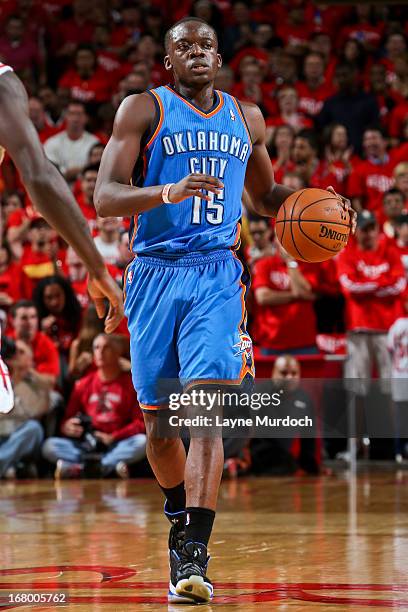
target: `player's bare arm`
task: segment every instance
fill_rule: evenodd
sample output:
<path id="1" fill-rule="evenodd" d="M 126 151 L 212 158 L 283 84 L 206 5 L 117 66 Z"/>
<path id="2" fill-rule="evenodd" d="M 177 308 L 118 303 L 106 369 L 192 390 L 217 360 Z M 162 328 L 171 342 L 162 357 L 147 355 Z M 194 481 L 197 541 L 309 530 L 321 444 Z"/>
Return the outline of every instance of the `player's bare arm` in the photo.
<path id="1" fill-rule="evenodd" d="M 252 153 L 248 161 L 245 182 L 245 187 L 250 197 L 251 207 L 254 212 L 263 216 L 275 217 L 280 207 L 293 190 L 275 182 L 271 163 L 266 146 L 266 127 L 264 118 L 258 106 L 252 103 L 240 102 L 251 134 L 253 145 Z M 345 209 L 351 213 L 353 232 L 355 228 L 356 213 L 351 207 L 350 201 L 336 193 L 332 187 L 327 189 L 340 198 Z"/>
<path id="2" fill-rule="evenodd" d="M 154 208 L 163 204 L 163 185 L 143 187 L 137 187 L 130 184 L 135 164 L 141 152 L 141 144 L 144 134 L 150 129 L 154 122 L 156 112 L 153 100 L 149 94 L 145 93 L 127 97 L 122 103 L 118 110 L 115 120 L 112 135 L 104 151 L 102 158 L 94 195 L 94 201 L 97 212 L 101 217 L 114 216 L 131 216 Z M 198 173 L 189 175 L 177 183 L 171 186 L 168 196 L 170 202 L 176 204 L 192 196 L 199 195 L 202 199 L 209 200 L 210 196 L 202 193 L 203 189 L 217 194 L 224 186 L 218 178 Z"/>
<path id="3" fill-rule="evenodd" d="M 58 171 L 45 155 L 36 131 L 28 116 L 27 94 L 20 80 L 11 72 L 2 76 L 0 83 L 0 100 L 2 111 L 0 115 L 0 144 L 8 151 L 20 174 L 25 187 L 37 209 L 65 240 L 73 247 L 85 264 L 90 275 L 90 292 L 95 302 L 99 316 L 103 316 L 105 312 L 104 296 L 110 300 L 110 307 L 105 326 L 107 332 L 111 332 L 116 328 L 123 316 L 123 309 L 121 292 L 106 270 L 104 263 L 91 238 L 87 224 L 68 186 Z"/>

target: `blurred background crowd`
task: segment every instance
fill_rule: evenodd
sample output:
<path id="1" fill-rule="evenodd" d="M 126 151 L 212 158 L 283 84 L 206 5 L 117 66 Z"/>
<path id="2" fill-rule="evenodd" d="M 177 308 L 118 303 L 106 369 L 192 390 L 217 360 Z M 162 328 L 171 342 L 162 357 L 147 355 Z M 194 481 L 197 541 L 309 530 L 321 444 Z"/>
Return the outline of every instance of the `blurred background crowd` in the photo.
<path id="1" fill-rule="evenodd" d="M 162 64 L 164 31 L 178 19 L 191 14 L 209 22 L 217 30 L 223 61 L 215 87 L 260 106 L 267 125 L 267 145 L 277 181 L 293 188 L 331 186 L 350 199 L 359 213 L 357 233 L 344 253 L 324 264 L 295 263 L 275 242 L 273 221 L 257 217 L 243 217 L 241 256 L 252 270 L 252 288 L 248 301 L 250 327 L 258 370 L 263 376 L 300 376 L 300 363 L 309 376 L 323 376 L 325 358 L 337 356 L 341 366 L 332 375 L 360 381 L 355 390 L 361 398 L 368 395 L 367 380 L 375 376 L 385 381 L 408 378 L 408 320 L 406 316 L 408 253 L 408 6 L 393 4 L 336 5 L 305 0 L 193 1 L 117 0 L 0 0 L 0 60 L 13 67 L 28 89 L 30 115 L 48 157 L 68 181 L 109 270 L 119 284 L 129 259 L 128 219 L 98 218 L 92 200 L 100 159 L 111 132 L 114 115 L 124 97 L 171 81 Z M 77 476 L 87 470 L 94 474 L 127 477 L 131 465 L 142 462 L 145 452 L 144 428 L 129 374 L 128 334 L 125 320 L 114 336 L 106 337 L 87 293 L 85 266 L 35 211 L 7 154 L 0 170 L 0 319 L 4 337 L 2 351 L 10 368 L 17 398 L 15 411 L 0 421 L 0 477 L 15 477 L 22 468 L 20 460 L 40 452 L 45 465 L 56 465 L 56 476 Z M 398 407 L 408 400 L 405 386 L 384 390 Z M 250 447 L 238 450 L 243 470 L 250 466 Z M 400 461 L 404 456 L 403 443 L 399 440 L 393 452 Z"/>

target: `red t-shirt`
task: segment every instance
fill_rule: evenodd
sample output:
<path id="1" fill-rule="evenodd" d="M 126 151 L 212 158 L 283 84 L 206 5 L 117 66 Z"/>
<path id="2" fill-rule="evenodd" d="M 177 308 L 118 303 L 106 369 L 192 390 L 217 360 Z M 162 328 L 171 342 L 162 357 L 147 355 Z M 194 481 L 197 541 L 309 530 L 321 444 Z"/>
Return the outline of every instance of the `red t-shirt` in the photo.
<path id="1" fill-rule="evenodd" d="M 13 263 L 10 263 L 6 270 L 0 274 L 0 293 L 5 293 L 15 302 L 21 299 L 20 290 L 20 270 L 17 264 Z"/>
<path id="2" fill-rule="evenodd" d="M 77 100 L 84 102 L 104 102 L 110 100 L 112 93 L 112 78 L 110 74 L 101 67 L 97 67 L 95 71 L 89 79 L 83 79 L 76 70 L 72 69 L 68 70 L 59 81 L 59 88 L 69 89 L 71 98 Z"/>
<path id="3" fill-rule="evenodd" d="M 290 349 L 315 345 L 316 335 L 316 318 L 312 301 L 297 300 L 285 305 L 258 305 L 255 299 L 254 317 L 252 331 L 253 340 L 258 346 L 280 350 Z M 277 291 L 288 291 L 290 287 L 290 280 L 286 265 L 280 256 L 276 255 L 258 260 L 255 264 L 253 272 L 253 280 L 252 285 L 255 292 L 257 288 L 265 287 Z M 302 272 L 314 289 L 318 283 L 316 268 L 309 264 L 298 263 Z"/>
<path id="4" fill-rule="evenodd" d="M 246 94 L 245 86 L 242 82 L 238 82 L 233 86 L 231 94 L 240 101 L 257 103 L 263 106 L 265 110 L 268 115 L 276 114 L 277 110 L 277 105 L 275 100 L 273 97 L 273 86 L 269 84 L 265 83 L 260 83 L 260 88 L 262 96 L 262 100 L 260 102 L 252 98 Z"/>
<path id="5" fill-rule="evenodd" d="M 273 167 L 274 173 L 275 183 L 282 183 L 283 178 L 286 173 L 295 171 L 296 167 L 293 161 L 289 159 L 281 165 L 277 166 L 278 158 L 272 158 L 271 161 Z"/>
<path id="6" fill-rule="evenodd" d="M 71 4 L 71 0 L 42 0 L 42 6 L 43 10 L 51 17 L 54 18 L 58 16 L 62 9 L 62 8 Z"/>
<path id="7" fill-rule="evenodd" d="M 363 198 L 363 206 L 364 208 L 378 212 L 382 221 L 382 200 L 383 194 L 391 188 L 393 184 L 393 171 L 396 165 L 400 162 L 408 159 L 408 143 L 397 149 L 392 149 L 389 153 L 385 163 L 376 164 L 369 160 L 365 160 L 356 165 L 349 177 L 348 188 L 348 193 L 349 197 L 359 197 Z"/>
<path id="8" fill-rule="evenodd" d="M 139 40 L 142 31 L 138 28 L 133 29 L 123 25 L 116 27 L 112 33 L 110 42 L 110 46 L 114 48 L 121 48 L 125 47 L 127 43 L 131 41 L 132 43 L 137 44 Z"/>
<path id="9" fill-rule="evenodd" d="M 400 246 L 396 241 L 395 244 L 401 257 L 401 261 L 407 278 L 408 280 L 408 246 Z"/>
<path id="10" fill-rule="evenodd" d="M 31 39 L 27 34 L 18 46 L 15 46 L 9 42 L 9 40 L 4 37 L 0 38 L 0 56 L 5 64 L 11 65 L 16 72 L 21 72 L 28 69 L 32 70 L 34 67 L 39 65 L 41 59 L 37 44 Z"/>
<path id="11" fill-rule="evenodd" d="M 311 22 L 297 25 L 291 24 L 286 21 L 277 24 L 276 30 L 277 36 L 283 40 L 286 46 L 307 46 L 309 42 L 310 37 L 314 30 L 313 24 Z"/>
<path id="12" fill-rule="evenodd" d="M 243 58 L 250 56 L 255 58 L 261 63 L 267 65 L 269 60 L 268 53 L 263 49 L 256 47 L 245 47 L 238 52 L 232 59 L 229 63 L 230 68 L 238 75 L 239 71 L 240 64 Z"/>
<path id="13" fill-rule="evenodd" d="M 299 98 L 299 110 L 308 115 L 314 117 L 319 114 L 323 106 L 324 101 L 329 97 L 334 94 L 334 87 L 329 82 L 325 81 L 317 88 L 312 90 L 305 82 L 299 82 L 296 84 L 296 88 Z"/>
<path id="14" fill-rule="evenodd" d="M 96 210 L 93 203 L 89 204 L 85 201 L 85 197 L 83 193 L 79 193 L 76 198 L 78 204 L 84 216 L 88 223 L 88 225 L 93 236 L 97 235 L 96 234 L 97 228 L 96 223 L 97 215 Z"/>
<path id="15" fill-rule="evenodd" d="M 83 280 L 73 281 L 70 278 L 70 283 L 77 298 L 80 303 L 82 310 L 85 311 L 88 307 L 91 301 L 87 288 L 88 284 L 88 280 L 86 276 Z M 69 278 L 69 275 L 66 276 Z"/>
<path id="16" fill-rule="evenodd" d="M 22 258 L 18 265 L 20 272 L 20 294 L 25 299 L 31 299 L 36 286 L 41 279 L 55 274 L 55 265 L 48 254 L 33 252 L 31 247 L 27 247 L 24 251 Z"/>
<path id="17" fill-rule="evenodd" d="M 336 262 L 336 257 L 322 262 L 313 264 L 316 269 L 316 273 L 319 279 L 318 286 L 318 291 L 320 294 L 334 296 L 338 295 L 342 292 L 338 278 Z"/>
<path id="18" fill-rule="evenodd" d="M 40 373 L 53 375 L 57 377 L 60 372 L 60 364 L 58 351 L 51 339 L 48 336 L 41 332 L 38 331 L 31 345 L 33 352 L 34 363 L 36 371 Z"/>
<path id="19" fill-rule="evenodd" d="M 397 241 L 393 240 L 393 242 L 396 246 L 401 258 L 401 262 L 405 272 L 405 274 L 407 281 L 407 286 L 404 293 L 404 301 L 408 301 L 408 246 L 400 246 Z"/>
<path id="20" fill-rule="evenodd" d="M 293 116 L 293 121 L 290 125 L 297 131 L 306 128 L 313 128 L 313 121 L 302 113 L 300 111 Z M 284 125 L 288 125 L 288 121 L 285 118 L 278 114 L 270 117 L 266 121 L 266 126 L 276 127 Z"/>
<path id="21" fill-rule="evenodd" d="M 390 136 L 395 138 L 402 139 L 403 137 L 403 128 L 405 120 L 408 118 L 408 103 L 404 103 L 399 105 L 394 108 L 390 114 L 389 125 L 389 130 Z"/>
<path id="22" fill-rule="evenodd" d="M 325 189 L 329 186 L 333 187 L 337 193 L 342 193 L 344 190 L 344 177 L 342 181 L 341 165 L 337 166 L 333 164 L 329 164 L 324 160 L 320 161 L 314 173 L 311 177 L 309 183 L 310 187 Z"/>
<path id="23" fill-rule="evenodd" d="M 6 228 L 8 229 L 12 227 L 20 227 L 27 218 L 27 216 L 25 210 L 21 208 L 15 210 L 11 213 L 7 219 L 6 224 Z"/>
<path id="24" fill-rule="evenodd" d="M 361 163 L 361 159 L 357 156 L 351 156 L 348 163 L 341 160 L 336 160 L 330 163 L 323 160 L 323 163 L 327 168 L 329 172 L 333 177 L 340 189 L 339 193 L 343 194 L 347 193 L 347 188 L 348 178 L 350 174 L 354 168 L 357 164 Z"/>
<path id="25" fill-rule="evenodd" d="M 112 434 L 115 440 L 121 440 L 145 431 L 143 419 L 129 373 L 121 373 L 114 381 L 102 381 L 98 371 L 94 371 L 76 382 L 74 389 L 71 395 L 65 416 L 64 421 L 74 416 L 79 412 L 87 413 L 91 418 L 93 427 L 98 431 Z"/>
<path id="26" fill-rule="evenodd" d="M 365 24 L 357 24 L 343 27 L 340 34 L 339 41 L 339 48 L 342 48 L 348 39 L 353 39 L 358 41 L 364 45 L 368 45 L 371 47 L 378 47 L 384 31 L 384 24 L 382 23 L 375 26 L 367 23 Z"/>
<path id="27" fill-rule="evenodd" d="M 76 321 L 69 321 L 63 317 L 57 315 L 56 319 L 55 326 L 49 333 L 44 332 L 52 341 L 58 350 L 65 354 L 68 354 L 72 342 L 76 337 L 79 331 L 80 324 L 80 320 Z"/>
<path id="28" fill-rule="evenodd" d="M 349 245 L 336 259 L 339 279 L 346 302 L 346 322 L 348 330 L 368 330 L 380 332 L 387 332 L 396 319 L 403 314 L 403 296 L 406 286 L 405 272 L 401 262 L 401 256 L 392 241 L 384 236 L 381 236 L 378 247 L 375 251 L 363 251 L 354 240 L 350 241 Z"/>
<path id="29" fill-rule="evenodd" d="M 47 124 L 45 124 L 43 128 L 41 130 L 37 130 L 38 135 L 41 143 L 44 144 L 46 140 L 50 138 L 60 132 L 64 128 L 60 127 L 51 126 Z"/>
<path id="30" fill-rule="evenodd" d="M 61 21 L 58 25 L 55 32 L 55 41 L 57 48 L 61 48 L 67 43 L 73 43 L 77 45 L 84 43 L 88 43 L 93 39 L 94 31 L 94 25 L 90 22 L 86 21 L 80 24 L 74 19 L 68 19 L 70 20 Z"/>
<path id="31" fill-rule="evenodd" d="M 60 364 L 58 351 L 51 339 L 47 335 L 42 332 L 38 331 L 31 343 L 31 347 L 33 351 L 33 358 L 35 370 L 39 373 L 52 375 L 58 377 L 60 370 Z M 6 333 L 11 338 L 15 339 L 16 337 L 14 330 L 12 329 Z"/>

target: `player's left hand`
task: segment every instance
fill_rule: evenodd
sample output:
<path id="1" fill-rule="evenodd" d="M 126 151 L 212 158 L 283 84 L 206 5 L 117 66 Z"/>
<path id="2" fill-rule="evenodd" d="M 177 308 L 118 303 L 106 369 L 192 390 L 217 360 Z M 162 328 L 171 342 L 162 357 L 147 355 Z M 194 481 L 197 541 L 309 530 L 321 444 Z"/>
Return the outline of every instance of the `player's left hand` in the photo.
<path id="1" fill-rule="evenodd" d="M 106 313 L 105 297 L 109 302 L 109 307 L 108 314 L 105 321 L 105 333 L 112 333 L 117 327 L 121 321 L 124 315 L 122 293 L 112 277 L 110 275 L 106 269 L 103 274 L 97 277 L 89 277 L 88 286 L 88 290 L 91 297 L 95 304 L 96 310 L 99 318 L 103 318 Z"/>
<path id="2" fill-rule="evenodd" d="M 351 233 L 354 234 L 356 229 L 357 219 L 357 212 L 352 208 L 350 200 L 338 194 L 332 186 L 327 187 L 327 191 L 329 191 L 338 198 L 341 202 L 343 206 L 344 210 L 348 212 L 350 216 L 351 226 Z"/>

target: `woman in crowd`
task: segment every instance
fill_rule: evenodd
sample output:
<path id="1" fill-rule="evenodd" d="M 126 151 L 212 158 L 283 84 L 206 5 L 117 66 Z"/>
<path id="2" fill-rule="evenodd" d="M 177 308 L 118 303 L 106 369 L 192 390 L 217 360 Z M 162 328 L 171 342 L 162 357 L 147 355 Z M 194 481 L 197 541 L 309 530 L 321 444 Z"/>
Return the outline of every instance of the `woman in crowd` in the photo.
<path id="1" fill-rule="evenodd" d="M 41 330 L 52 339 L 61 353 L 67 357 L 71 343 L 78 334 L 81 322 L 81 309 L 80 304 L 68 280 L 61 276 L 55 275 L 44 278 L 40 281 L 35 290 L 33 298 L 38 308 Z"/>

